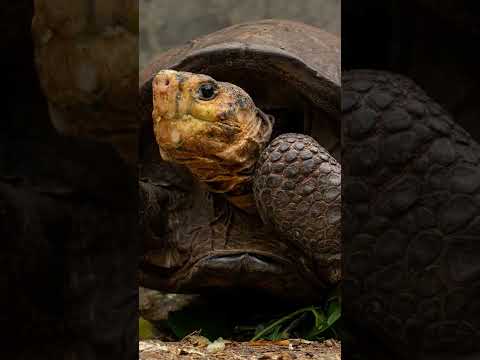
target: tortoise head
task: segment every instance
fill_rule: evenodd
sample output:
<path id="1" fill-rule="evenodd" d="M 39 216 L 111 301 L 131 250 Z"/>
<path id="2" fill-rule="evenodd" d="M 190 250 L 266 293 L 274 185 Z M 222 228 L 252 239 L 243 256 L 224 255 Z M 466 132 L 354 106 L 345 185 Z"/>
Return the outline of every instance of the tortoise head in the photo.
<path id="1" fill-rule="evenodd" d="M 210 191 L 217 192 L 228 192 L 251 180 L 256 160 L 270 138 L 272 127 L 271 120 L 256 107 L 253 101 L 247 93 L 233 84 L 218 82 L 206 75 L 168 70 L 160 70 L 152 81 L 153 95 L 153 126 L 161 157 L 165 160 L 184 164 L 201 181 L 207 184 Z"/>

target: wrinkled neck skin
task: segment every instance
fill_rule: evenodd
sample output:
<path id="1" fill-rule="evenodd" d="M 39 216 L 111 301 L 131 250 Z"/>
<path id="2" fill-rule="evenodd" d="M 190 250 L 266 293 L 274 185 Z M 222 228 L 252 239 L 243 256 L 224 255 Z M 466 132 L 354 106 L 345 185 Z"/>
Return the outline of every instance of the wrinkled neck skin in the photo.
<path id="1" fill-rule="evenodd" d="M 140 281 L 144 286 L 163 291 L 182 293 L 202 293 L 210 288 L 230 290 L 241 288 L 252 288 L 285 298 L 291 294 L 293 300 L 310 300 L 320 296 L 324 286 L 314 274 L 312 260 L 302 250 L 279 238 L 263 224 L 258 216 L 248 214 L 236 208 L 221 195 L 209 193 L 199 182 L 191 177 L 182 183 L 181 177 L 188 177 L 188 172 L 180 170 L 180 166 L 162 164 L 170 168 L 157 170 L 157 179 L 148 176 L 144 177 L 145 181 L 140 181 L 141 195 L 145 207 L 143 211 L 143 224 L 145 228 L 144 255 L 141 266 Z M 172 168 L 177 172 L 177 176 L 169 175 L 170 179 L 158 179 L 168 172 L 172 175 Z"/>
<path id="2" fill-rule="evenodd" d="M 243 164 L 249 164 L 249 167 L 242 170 L 243 177 L 241 182 L 239 182 L 228 191 L 224 193 L 228 201 L 236 207 L 245 211 L 250 214 L 258 214 L 254 199 L 252 186 L 254 173 L 260 153 L 263 151 L 266 145 L 270 140 L 275 120 L 272 115 L 268 115 L 259 109 L 257 109 L 256 114 L 257 119 L 261 119 L 256 121 L 257 126 L 251 133 L 246 135 L 249 138 L 258 138 L 263 137 L 263 140 L 259 146 L 257 142 L 252 145 L 257 148 L 252 152 L 254 155 L 252 159 L 243 159 Z M 232 153 L 236 153 L 234 149 Z"/>
<path id="3" fill-rule="evenodd" d="M 211 134 L 205 136 L 201 143 L 194 139 L 187 139 L 183 138 L 183 143 L 193 141 L 199 142 L 191 147 L 184 146 L 180 143 L 169 142 L 165 140 L 159 142 L 159 150 L 162 158 L 167 161 L 171 161 L 185 165 L 212 193 L 224 193 L 234 205 L 250 212 L 255 207 L 251 187 L 256 161 L 270 139 L 272 124 L 272 120 L 259 110 L 253 113 L 247 112 L 241 112 L 236 116 L 245 117 L 241 122 L 250 124 L 250 126 L 236 129 L 236 136 L 230 137 L 230 142 L 223 146 L 216 144 L 218 138 Z M 164 139 L 178 137 L 177 131 L 167 124 L 158 124 L 157 129 L 157 138 Z M 215 130 L 214 134 L 218 135 Z"/>

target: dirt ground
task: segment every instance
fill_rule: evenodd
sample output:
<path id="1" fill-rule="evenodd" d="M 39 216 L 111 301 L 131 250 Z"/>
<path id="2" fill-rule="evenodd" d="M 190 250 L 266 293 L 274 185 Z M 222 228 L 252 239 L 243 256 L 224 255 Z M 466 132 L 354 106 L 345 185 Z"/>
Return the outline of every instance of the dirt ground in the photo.
<path id="1" fill-rule="evenodd" d="M 284 340 L 276 342 L 265 341 L 247 342 L 221 342 L 216 346 L 207 346 L 206 342 L 202 342 L 201 337 L 194 337 L 192 338 L 187 338 L 180 342 L 166 342 L 155 340 L 141 341 L 139 344 L 139 360 L 175 360 L 179 359 L 186 360 L 209 359 L 239 360 L 243 359 L 250 360 L 341 360 L 341 343 L 333 340 L 328 340 L 324 342 L 312 342 L 298 339 Z"/>

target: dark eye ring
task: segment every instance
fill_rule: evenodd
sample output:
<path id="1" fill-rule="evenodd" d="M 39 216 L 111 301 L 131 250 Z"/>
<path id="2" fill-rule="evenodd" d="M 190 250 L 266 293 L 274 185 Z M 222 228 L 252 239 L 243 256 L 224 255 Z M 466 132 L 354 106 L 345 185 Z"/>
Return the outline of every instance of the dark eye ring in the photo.
<path id="1" fill-rule="evenodd" d="M 198 91 L 198 97 L 202 100 L 211 100 L 215 98 L 217 94 L 217 87 L 215 84 L 211 83 L 204 83 L 199 86 Z"/>

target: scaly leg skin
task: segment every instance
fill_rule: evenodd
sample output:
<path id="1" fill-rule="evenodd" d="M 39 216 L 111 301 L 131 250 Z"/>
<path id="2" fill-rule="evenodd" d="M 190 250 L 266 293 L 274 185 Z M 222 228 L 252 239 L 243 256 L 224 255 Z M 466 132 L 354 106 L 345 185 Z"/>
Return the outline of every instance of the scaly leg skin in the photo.
<path id="1" fill-rule="evenodd" d="M 340 279 L 341 257 L 341 171 L 340 164 L 321 146 L 314 139 L 306 135 L 289 133 L 281 135 L 274 139 L 261 155 L 257 165 L 253 188 L 257 207 L 263 220 L 286 238 L 312 256 L 312 268 L 315 269 L 320 281 L 326 286 L 338 283 Z"/>
<path id="2" fill-rule="evenodd" d="M 472 356 L 480 354 L 480 146 L 451 119 L 447 113 L 412 82 L 404 77 L 385 72 L 363 70 L 348 72 L 343 79 L 343 163 L 344 301 L 344 310 L 347 318 L 373 335 L 381 338 L 406 359 L 425 359 L 447 357 Z"/>

